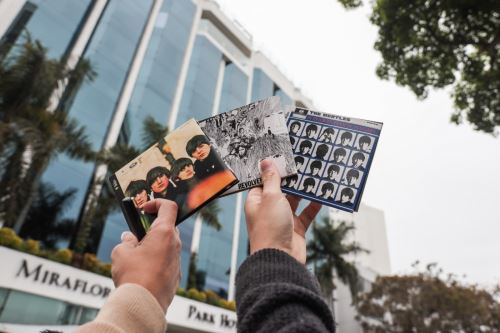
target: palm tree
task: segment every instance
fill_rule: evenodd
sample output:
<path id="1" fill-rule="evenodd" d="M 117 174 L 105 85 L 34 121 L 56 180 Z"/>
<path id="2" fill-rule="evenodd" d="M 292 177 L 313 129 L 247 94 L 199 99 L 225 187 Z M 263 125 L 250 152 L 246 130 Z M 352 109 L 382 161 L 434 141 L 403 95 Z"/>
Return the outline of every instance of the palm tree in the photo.
<path id="1" fill-rule="evenodd" d="M 28 238 L 40 240 L 44 248 L 55 249 L 58 241 L 66 239 L 70 236 L 73 230 L 74 221 L 69 219 L 61 219 L 60 217 L 64 210 L 72 201 L 77 189 L 69 189 L 62 193 L 57 192 L 50 184 L 41 183 L 38 188 L 38 193 L 29 211 L 25 222 L 20 231 L 19 236 L 23 238 Z"/>
<path id="2" fill-rule="evenodd" d="M 308 252 L 307 257 L 307 261 L 313 264 L 314 272 L 318 279 L 322 290 L 333 311 L 333 290 L 335 289 L 334 278 L 334 271 L 337 278 L 345 284 L 348 285 L 353 299 L 354 300 L 359 289 L 359 275 L 356 266 L 345 258 L 346 256 L 368 251 L 355 242 L 346 243 L 346 236 L 356 228 L 345 222 L 335 223 L 330 222 L 329 218 L 325 217 L 320 225 L 314 222 L 312 232 L 313 238 L 308 242 L 307 246 Z"/>
<path id="3" fill-rule="evenodd" d="M 88 61 L 82 60 L 73 71 L 66 68 L 64 59 L 58 60 L 47 58 L 47 50 L 37 41 L 33 41 L 28 34 L 23 43 L 15 46 L 9 56 L 0 61 L 0 165 L 2 169 L 0 180 L 0 222 L 19 231 L 37 194 L 41 176 L 47 166 L 58 154 L 65 153 L 70 157 L 89 161 L 93 161 L 94 155 L 84 129 L 62 109 L 62 104 L 54 109 L 49 110 L 54 92 L 62 83 L 67 83 L 65 94 L 70 97 L 83 81 L 92 80 L 95 76 Z"/>

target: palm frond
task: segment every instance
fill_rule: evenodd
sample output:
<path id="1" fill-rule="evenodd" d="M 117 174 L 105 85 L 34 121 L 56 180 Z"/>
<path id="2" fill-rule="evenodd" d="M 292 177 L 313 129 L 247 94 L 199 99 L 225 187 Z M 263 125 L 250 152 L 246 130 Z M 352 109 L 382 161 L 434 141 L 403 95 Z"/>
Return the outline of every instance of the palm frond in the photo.
<path id="1" fill-rule="evenodd" d="M 142 138 L 142 144 L 144 149 L 148 148 L 152 145 L 159 141 L 159 140 L 167 135 L 169 131 L 167 126 L 165 126 L 158 122 L 151 116 L 147 116 L 144 120 L 143 124 L 142 135 L 141 140 Z"/>
<path id="2" fill-rule="evenodd" d="M 200 216 L 202 219 L 204 224 L 217 230 L 217 231 L 221 230 L 222 226 L 218 218 L 218 215 L 221 209 L 220 208 L 217 201 L 211 201 L 199 211 Z"/>
<path id="3" fill-rule="evenodd" d="M 363 252 L 368 252 L 357 243 L 347 241 L 349 233 L 356 229 L 354 226 L 345 222 L 333 223 L 326 217 L 319 223 L 314 223 L 312 231 L 313 235 L 312 239 L 307 244 L 308 249 L 307 260 L 314 263 L 315 268 L 315 272 L 323 289 L 327 295 L 331 294 L 335 286 L 333 282 L 333 272 L 335 271 L 340 281 L 341 281 L 349 286 L 352 295 L 354 298 L 359 289 L 359 275 L 356 267 L 353 262 L 348 262 L 345 257 Z"/>

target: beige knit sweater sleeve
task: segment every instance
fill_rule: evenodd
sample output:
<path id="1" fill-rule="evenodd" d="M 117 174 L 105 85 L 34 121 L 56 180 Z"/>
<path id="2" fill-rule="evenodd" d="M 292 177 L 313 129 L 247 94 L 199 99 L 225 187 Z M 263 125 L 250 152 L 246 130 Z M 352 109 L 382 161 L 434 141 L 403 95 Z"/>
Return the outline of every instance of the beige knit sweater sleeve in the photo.
<path id="1" fill-rule="evenodd" d="M 78 328 L 74 333 L 140 333 L 164 333 L 166 330 L 166 325 L 165 314 L 157 301 L 150 292 L 141 286 L 134 284 L 124 284 L 112 292 L 110 296 L 94 320 Z"/>

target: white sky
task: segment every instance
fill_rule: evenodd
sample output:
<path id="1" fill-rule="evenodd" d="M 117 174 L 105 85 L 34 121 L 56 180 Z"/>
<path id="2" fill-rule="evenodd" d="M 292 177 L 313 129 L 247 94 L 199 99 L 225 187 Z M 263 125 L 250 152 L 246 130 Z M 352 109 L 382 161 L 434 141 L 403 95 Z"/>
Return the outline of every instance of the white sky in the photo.
<path id="1" fill-rule="evenodd" d="M 255 47 L 263 51 L 314 103 L 319 111 L 370 119 L 384 122 L 384 126 L 363 198 L 364 202 L 385 212 L 392 269 L 394 273 L 411 271 L 410 265 L 417 259 L 424 263 L 436 262 L 448 272 L 467 276 L 467 280 L 487 285 L 500 282 L 500 139 L 473 131 L 469 125 L 456 126 L 448 122 L 453 109 L 448 92 L 436 91 L 425 101 L 417 101 L 409 89 L 397 86 L 394 82 L 382 81 L 375 76 L 375 68 L 381 57 L 373 48 L 377 33 L 376 28 L 369 23 L 369 5 L 355 11 L 346 11 L 334 0 L 217 0 L 226 14 L 240 22 L 253 37 Z"/>

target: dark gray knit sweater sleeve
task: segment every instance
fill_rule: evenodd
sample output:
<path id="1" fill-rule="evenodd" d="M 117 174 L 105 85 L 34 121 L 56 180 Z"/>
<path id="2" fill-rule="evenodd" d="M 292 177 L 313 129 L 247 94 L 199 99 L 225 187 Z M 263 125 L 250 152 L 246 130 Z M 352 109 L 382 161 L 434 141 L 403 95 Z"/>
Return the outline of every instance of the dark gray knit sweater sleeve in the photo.
<path id="1" fill-rule="evenodd" d="M 264 249 L 247 258 L 240 267 L 236 279 L 236 297 L 238 324 L 238 332 L 242 333 L 269 332 L 275 333 L 304 332 L 334 332 L 335 328 L 332 315 L 327 305 L 320 295 L 317 282 L 313 275 L 300 263 L 283 251 L 272 249 Z"/>

